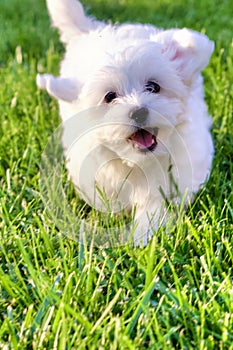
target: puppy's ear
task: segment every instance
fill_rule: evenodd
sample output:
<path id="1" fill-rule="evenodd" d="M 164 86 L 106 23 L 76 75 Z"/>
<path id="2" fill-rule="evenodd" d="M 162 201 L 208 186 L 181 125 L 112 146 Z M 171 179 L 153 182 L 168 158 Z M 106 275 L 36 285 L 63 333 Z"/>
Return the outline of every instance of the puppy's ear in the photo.
<path id="1" fill-rule="evenodd" d="M 83 7 L 79 1 L 75 0 L 47 0 L 47 6 L 49 11 L 53 26 L 59 29 L 61 41 L 65 44 L 69 42 L 72 37 L 76 35 L 84 32 L 88 32 L 94 24 L 93 20 L 85 15 Z"/>
<path id="2" fill-rule="evenodd" d="M 206 35 L 193 31 L 192 31 L 185 28 L 180 30 L 178 29 L 161 32 L 157 35 L 157 40 L 163 44 L 163 53 L 167 55 L 169 59 L 174 65 L 179 74 L 186 84 L 190 84 L 208 64 L 209 60 L 214 49 L 214 43 L 208 39 Z"/>
<path id="3" fill-rule="evenodd" d="M 78 88 L 76 84 L 69 79 L 67 78 L 54 77 L 54 76 L 48 74 L 44 74 L 42 75 L 38 74 L 37 77 L 36 81 L 39 88 L 47 90 L 48 93 L 52 96 L 59 100 L 62 100 L 67 102 L 71 102 L 77 99 L 78 97 Z"/>

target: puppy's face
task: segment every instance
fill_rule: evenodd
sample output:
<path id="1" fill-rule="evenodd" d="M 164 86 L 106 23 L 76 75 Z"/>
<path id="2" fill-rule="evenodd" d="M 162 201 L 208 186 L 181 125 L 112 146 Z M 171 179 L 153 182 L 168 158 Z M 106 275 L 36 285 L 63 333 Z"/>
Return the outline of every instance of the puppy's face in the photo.
<path id="1" fill-rule="evenodd" d="M 96 106 L 106 106 L 106 112 L 103 119 L 98 121 L 107 123 L 96 136 L 104 143 L 108 143 L 108 147 L 113 147 L 116 154 L 124 158 L 130 155 L 135 159 L 144 158 L 150 154 L 161 154 L 167 151 L 169 137 L 175 127 L 183 121 L 185 112 L 188 89 L 177 72 L 173 64 L 162 51 L 161 46 L 155 43 L 147 43 L 147 44 L 124 48 L 115 55 L 107 51 L 101 60 L 104 64 L 93 64 L 85 68 L 90 72 L 85 75 L 87 79 L 81 82 L 79 96 L 75 103 L 78 111 Z"/>

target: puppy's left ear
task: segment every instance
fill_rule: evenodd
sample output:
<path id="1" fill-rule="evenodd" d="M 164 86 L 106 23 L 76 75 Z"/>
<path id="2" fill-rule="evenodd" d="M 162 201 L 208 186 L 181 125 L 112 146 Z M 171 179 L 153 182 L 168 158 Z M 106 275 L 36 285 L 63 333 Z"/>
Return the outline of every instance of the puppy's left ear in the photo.
<path id="1" fill-rule="evenodd" d="M 175 68 L 182 79 L 185 83 L 190 84 L 199 74 L 207 65 L 212 54 L 214 49 L 214 43 L 208 39 L 209 38 L 205 35 L 185 28 L 180 30 L 178 29 L 164 31 L 157 34 L 156 40 L 162 44 L 163 44 L 163 53 L 167 55 L 170 61 L 174 64 Z"/>
<path id="2" fill-rule="evenodd" d="M 76 84 L 71 80 L 67 78 L 55 77 L 49 74 L 42 74 L 44 75 L 37 74 L 37 76 L 36 81 L 39 88 L 47 90 L 47 92 L 58 100 L 62 100 L 67 102 L 71 102 L 78 98 L 78 88 Z"/>

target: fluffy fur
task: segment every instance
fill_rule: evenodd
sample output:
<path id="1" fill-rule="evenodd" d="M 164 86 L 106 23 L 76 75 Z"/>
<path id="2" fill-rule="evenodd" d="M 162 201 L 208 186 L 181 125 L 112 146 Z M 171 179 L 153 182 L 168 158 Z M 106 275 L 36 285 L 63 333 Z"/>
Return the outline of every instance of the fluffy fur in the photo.
<path id="1" fill-rule="evenodd" d="M 184 197 L 186 202 L 191 199 L 208 177 L 213 157 L 213 144 L 209 130 L 211 123 L 204 100 L 203 81 L 200 72 L 208 63 L 215 45 L 205 35 L 186 29 L 160 30 L 151 25 L 131 24 L 113 25 L 100 22 L 85 15 L 82 5 L 77 0 L 47 0 L 47 4 L 52 21 L 52 25 L 59 29 L 61 41 L 65 44 L 66 51 L 65 56 L 61 63 L 60 76 L 56 77 L 48 74 L 37 76 L 37 84 L 58 100 L 62 121 L 64 125 L 63 143 L 67 160 L 67 168 L 71 178 L 82 197 L 95 208 L 103 210 L 104 204 L 101 192 L 112 202 L 111 210 L 116 212 L 122 208 L 132 211 L 136 209 L 135 217 L 137 225 L 135 236 L 136 245 L 141 241 L 146 243 L 160 223 L 161 214 L 166 216 L 165 199 L 178 201 Z M 96 185 L 99 190 L 95 191 Z"/>

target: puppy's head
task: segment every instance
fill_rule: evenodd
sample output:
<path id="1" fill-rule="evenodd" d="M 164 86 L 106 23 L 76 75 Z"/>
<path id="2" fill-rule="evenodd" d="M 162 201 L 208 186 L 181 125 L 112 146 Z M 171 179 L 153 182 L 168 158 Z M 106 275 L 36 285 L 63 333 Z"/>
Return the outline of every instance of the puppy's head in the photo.
<path id="1" fill-rule="evenodd" d="M 137 157 L 142 157 L 150 152 L 157 153 L 165 152 L 163 146 L 171 133 L 173 128 L 184 121 L 187 117 L 188 101 L 193 92 L 199 93 L 198 88 L 199 75 L 201 71 L 207 64 L 212 53 L 214 45 L 205 35 L 185 29 L 161 31 L 151 26 L 135 25 L 129 25 L 113 26 L 100 23 L 85 16 L 80 3 L 74 0 L 47 0 L 48 5 L 53 25 L 59 28 L 62 40 L 66 46 L 66 54 L 61 66 L 61 76 L 56 78 L 50 75 L 38 76 L 38 85 L 46 89 L 53 96 L 59 100 L 62 119 L 67 119 L 79 111 L 96 106 L 105 105 L 108 110 L 105 121 L 109 123 L 99 137 L 105 142 L 113 142 L 116 153 L 123 157 L 132 152 Z"/>

